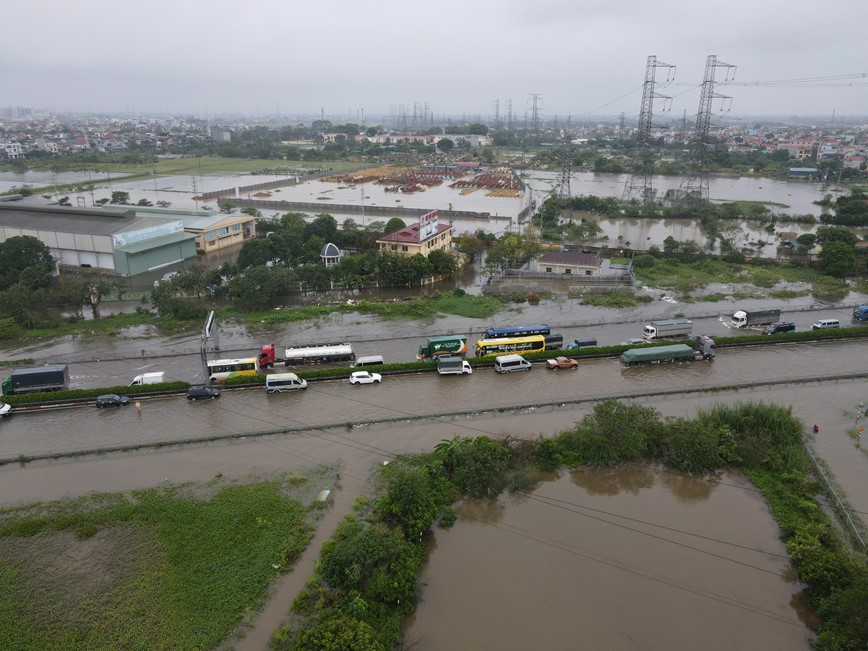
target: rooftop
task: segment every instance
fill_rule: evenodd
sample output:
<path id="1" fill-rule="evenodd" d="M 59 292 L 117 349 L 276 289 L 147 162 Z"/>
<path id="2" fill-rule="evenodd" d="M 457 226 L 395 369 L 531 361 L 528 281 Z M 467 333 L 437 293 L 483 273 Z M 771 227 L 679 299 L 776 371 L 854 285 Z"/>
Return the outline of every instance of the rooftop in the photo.
<path id="1" fill-rule="evenodd" d="M 385 235 L 377 240 L 379 242 L 393 242 L 405 244 L 420 244 L 419 234 L 420 224 L 416 223 L 389 234 Z M 425 239 L 430 239 L 453 228 L 451 225 L 443 224 L 438 224 L 437 232 Z"/>
<path id="2" fill-rule="evenodd" d="M 547 263 L 563 265 L 570 265 L 592 267 L 600 267 L 600 259 L 595 255 L 587 253 L 574 251 L 568 251 L 566 252 L 552 252 L 542 255 L 539 259 L 539 263 Z"/>

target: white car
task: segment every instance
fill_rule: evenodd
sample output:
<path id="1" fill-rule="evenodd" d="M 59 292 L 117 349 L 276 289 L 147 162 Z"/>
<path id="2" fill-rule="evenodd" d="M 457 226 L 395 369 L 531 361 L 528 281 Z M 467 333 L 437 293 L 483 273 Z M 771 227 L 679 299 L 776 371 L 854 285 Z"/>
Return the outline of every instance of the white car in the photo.
<path id="1" fill-rule="evenodd" d="M 11 412 L 12 408 L 12 406 L 6 403 L 0 402 L 0 417 L 2 417 L 6 416 Z"/>
<path id="2" fill-rule="evenodd" d="M 366 371 L 358 371 L 351 374 L 349 380 L 351 384 L 362 384 L 381 383 L 382 379 L 381 375 L 377 373 L 373 373 Z"/>

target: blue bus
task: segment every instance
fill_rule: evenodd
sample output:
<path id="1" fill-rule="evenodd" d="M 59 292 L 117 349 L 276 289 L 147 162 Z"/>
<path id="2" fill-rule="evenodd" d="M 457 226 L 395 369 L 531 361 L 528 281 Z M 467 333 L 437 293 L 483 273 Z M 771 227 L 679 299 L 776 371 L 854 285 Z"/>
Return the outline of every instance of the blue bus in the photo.
<path id="1" fill-rule="evenodd" d="M 550 335 L 550 329 L 548 325 L 544 324 L 536 324 L 527 326 L 513 326 L 497 328 L 490 328 L 485 331 L 484 338 L 488 339 L 523 337 L 541 335 L 545 337 Z"/>

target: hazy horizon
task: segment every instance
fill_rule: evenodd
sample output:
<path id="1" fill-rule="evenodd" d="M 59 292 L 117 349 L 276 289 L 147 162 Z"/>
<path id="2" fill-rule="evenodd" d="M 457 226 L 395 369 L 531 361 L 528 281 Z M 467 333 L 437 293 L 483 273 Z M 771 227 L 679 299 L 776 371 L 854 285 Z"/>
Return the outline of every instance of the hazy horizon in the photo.
<path id="1" fill-rule="evenodd" d="M 443 0 L 433 8 L 410 7 L 395 0 L 353 3 L 324 0 L 316 5 L 255 0 L 242 4 L 219 0 L 208 2 L 154 0 L 145 6 L 96 0 L 70 4 L 59 0 L 35 0 L 6 8 L 8 29 L 0 45 L 0 67 L 5 74 L 3 105 L 44 108 L 56 113 L 110 114 L 117 116 L 169 115 L 323 116 L 364 122 L 428 106 L 435 117 L 493 119 L 497 100 L 502 121 L 511 99 L 513 120 L 522 123 L 531 106 L 530 95 L 537 92 L 542 120 L 577 123 L 638 115 L 647 56 L 677 66 L 673 83 L 666 84 L 667 69 L 657 69 L 657 92 L 671 97 L 671 110 L 664 112 L 662 100 L 655 103 L 655 114 L 662 122 L 696 114 L 707 55 L 737 66 L 734 83 L 717 85 L 717 93 L 732 97 L 731 109 L 719 114 L 730 118 L 779 117 L 856 118 L 868 114 L 868 6 L 854 0 L 839 0 L 825 15 L 805 0 L 768 5 L 738 0 L 714 10 L 682 0 L 591 7 L 562 0 L 544 0 L 530 5 L 512 0 L 465 3 Z M 725 82 L 727 69 L 716 68 L 716 80 Z M 712 104 L 716 113 L 730 104 L 719 99 Z"/>

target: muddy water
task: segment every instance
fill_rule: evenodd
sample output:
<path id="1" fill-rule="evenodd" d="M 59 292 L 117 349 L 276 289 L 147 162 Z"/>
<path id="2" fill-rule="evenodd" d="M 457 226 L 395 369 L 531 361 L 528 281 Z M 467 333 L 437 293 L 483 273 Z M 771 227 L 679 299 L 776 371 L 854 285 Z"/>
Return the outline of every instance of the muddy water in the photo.
<path id="1" fill-rule="evenodd" d="M 760 497 L 744 479 L 724 473 L 710 481 L 670 474 L 658 468 L 624 466 L 613 469 L 576 471 L 544 484 L 529 497 L 502 498 L 496 502 L 467 502 L 458 507 L 458 523 L 450 530 L 438 530 L 421 580 L 425 585 L 420 605 L 407 626 L 407 642 L 419 649 L 684 649 L 724 650 L 753 648 L 789 650 L 810 648 L 811 634 L 794 606 L 801 588 L 790 579 L 789 564 L 774 523 Z"/>

